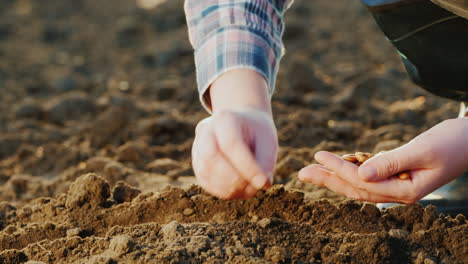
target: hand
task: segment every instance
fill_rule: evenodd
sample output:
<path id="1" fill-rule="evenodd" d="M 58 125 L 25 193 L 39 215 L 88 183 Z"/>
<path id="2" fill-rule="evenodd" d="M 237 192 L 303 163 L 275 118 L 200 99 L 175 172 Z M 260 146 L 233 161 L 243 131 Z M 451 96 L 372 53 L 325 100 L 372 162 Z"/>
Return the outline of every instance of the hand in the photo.
<path id="1" fill-rule="evenodd" d="M 301 180 L 323 186 L 354 199 L 385 203 L 390 202 L 409 204 L 415 203 L 433 191 L 462 175 L 464 171 L 468 169 L 468 163 L 466 159 L 468 155 L 468 118 L 446 120 L 420 135 L 407 144 L 392 151 L 379 154 L 367 161 L 359 167 L 352 163 L 343 160 L 339 157 L 329 152 L 318 152 L 315 156 L 316 160 L 324 165 L 311 165 L 301 170 L 298 176 Z M 410 171 L 411 176 L 410 180 L 402 180 L 392 176 L 402 171 Z"/>
<path id="2" fill-rule="evenodd" d="M 223 199 L 235 199 L 248 198 L 254 196 L 258 190 L 268 187 L 272 184 L 272 173 L 276 162 L 277 144 L 276 131 L 272 119 L 268 114 L 255 110 L 247 110 L 243 111 L 225 111 L 217 113 L 199 123 L 196 129 L 196 136 L 192 151 L 194 171 L 201 186 L 209 193 Z"/>
<path id="3" fill-rule="evenodd" d="M 240 70 L 231 72 L 222 76 L 211 88 L 211 98 L 213 109 L 213 115 L 201 121 L 197 126 L 195 139 L 192 150 L 192 162 L 195 174 L 200 185 L 209 193 L 223 199 L 240 199 L 252 197 L 261 189 L 271 186 L 272 182 L 272 175 L 276 161 L 278 145 L 276 130 L 273 121 L 266 82 L 261 76 L 256 73 L 249 71 Z"/>

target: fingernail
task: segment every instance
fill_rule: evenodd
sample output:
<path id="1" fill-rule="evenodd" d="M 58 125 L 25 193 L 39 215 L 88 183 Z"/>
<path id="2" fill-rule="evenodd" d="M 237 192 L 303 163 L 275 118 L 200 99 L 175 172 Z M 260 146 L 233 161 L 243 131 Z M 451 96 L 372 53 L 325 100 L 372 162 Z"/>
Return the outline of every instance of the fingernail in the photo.
<path id="1" fill-rule="evenodd" d="M 363 167 L 359 168 L 359 174 L 360 178 L 366 181 L 373 181 L 377 176 L 377 171 L 374 167 L 368 166 L 361 166 Z"/>
<path id="2" fill-rule="evenodd" d="M 256 188 L 259 190 L 262 189 L 265 184 L 266 181 L 265 176 L 260 174 L 260 175 L 255 176 L 252 180 L 251 184 Z"/>

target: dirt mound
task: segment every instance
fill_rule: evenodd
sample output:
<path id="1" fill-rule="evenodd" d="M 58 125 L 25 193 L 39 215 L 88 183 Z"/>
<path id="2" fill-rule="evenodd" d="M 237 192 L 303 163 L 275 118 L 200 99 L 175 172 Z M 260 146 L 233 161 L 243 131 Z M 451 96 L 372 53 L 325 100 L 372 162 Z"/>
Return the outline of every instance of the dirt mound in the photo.
<path id="1" fill-rule="evenodd" d="M 275 177 L 277 185 L 246 201 L 222 201 L 207 195 L 195 185 L 190 154 L 195 125 L 207 115 L 198 102 L 192 49 L 188 41 L 182 0 L 163 1 L 152 9 L 140 4 L 152 1 L 113 0 L 111 5 L 106 1 L 83 0 L 3 0 L 0 9 L 0 263 L 318 263 L 468 263 L 467 224 L 464 216 L 449 217 L 437 214 L 433 207 L 403 206 L 380 211 L 373 205 L 351 201 L 324 188 L 303 183 L 297 179 L 297 170 L 312 162 L 316 151 L 327 150 L 342 154 L 358 151 L 377 152 L 398 147 L 438 122 L 456 116 L 457 104 L 431 95 L 417 88 L 408 80 L 397 54 L 385 40 L 366 11 L 357 1 L 337 0 L 297 1 L 286 17 L 285 44 L 288 52 L 282 61 L 273 102 L 273 109 L 281 147 Z"/>
<path id="2" fill-rule="evenodd" d="M 279 263 L 463 263 L 466 259 L 466 235 L 468 231 L 468 223 L 462 214 L 453 219 L 449 217 L 438 217 L 434 207 L 407 206 L 395 207 L 381 211 L 371 204 L 349 201 L 333 205 L 327 201 L 305 202 L 301 192 L 286 191 L 282 186 L 275 186 L 246 201 L 223 201 L 204 194 L 200 188 L 194 186 L 187 189 L 169 188 L 157 194 L 149 193 L 137 194 L 137 190 L 127 185 L 118 185 L 111 196 L 109 183 L 95 174 L 84 174 L 71 185 L 67 193 L 56 198 L 38 199 L 18 209 L 6 203 L 2 204 L 3 230 L 0 234 L 0 258 L 4 263 L 31 260 L 53 263 L 59 262 L 102 263 L 129 262 L 146 263 L 221 263 L 227 260 L 236 263 L 263 263 L 267 261 Z M 120 198 L 122 192 L 133 193 L 125 201 Z"/>

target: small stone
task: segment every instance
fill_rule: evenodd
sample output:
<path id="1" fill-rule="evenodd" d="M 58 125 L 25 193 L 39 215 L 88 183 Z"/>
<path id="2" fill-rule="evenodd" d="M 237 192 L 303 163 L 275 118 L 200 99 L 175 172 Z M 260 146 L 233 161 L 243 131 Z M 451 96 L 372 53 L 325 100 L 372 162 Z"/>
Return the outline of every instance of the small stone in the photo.
<path id="1" fill-rule="evenodd" d="M 117 256 L 121 256 L 131 251 L 133 248 L 135 244 L 131 236 L 127 235 L 120 235 L 113 238 L 112 239 L 109 246 L 109 250 L 112 255 Z"/>
<path id="2" fill-rule="evenodd" d="M 32 261 L 28 261 L 24 264 L 46 264 L 46 263 L 41 261 L 37 261 L 31 260 Z"/>
<path id="3" fill-rule="evenodd" d="M 272 246 L 274 247 L 268 248 L 265 251 L 265 259 L 270 260 L 274 263 L 284 263 L 287 259 L 288 253 L 287 255 L 287 250 L 283 248 L 276 246 Z"/>
<path id="4" fill-rule="evenodd" d="M 202 251 L 204 251 L 208 249 L 212 240 L 209 237 L 205 236 L 192 236 L 186 246 L 187 250 L 194 253 L 198 254 Z"/>
<path id="5" fill-rule="evenodd" d="M 128 106 L 112 106 L 105 111 L 100 114 L 94 122 L 91 132 L 91 141 L 93 145 L 102 146 L 106 144 L 109 140 L 111 138 L 123 128 L 126 126 L 130 118 L 130 114 Z"/>
<path id="6" fill-rule="evenodd" d="M 110 194 L 110 188 L 108 183 L 102 178 L 93 173 L 89 173 L 81 176 L 72 183 L 69 188 L 65 205 L 68 208 L 80 207 L 87 203 L 91 204 L 93 206 L 97 206 L 102 204 L 109 198 Z"/>
<path id="7" fill-rule="evenodd" d="M 226 255 L 230 258 L 232 258 L 237 255 L 239 254 L 239 250 L 235 247 L 233 246 L 229 246 L 225 248 Z"/>
<path id="8" fill-rule="evenodd" d="M 356 122 L 350 121 L 343 121 L 329 120 L 327 124 L 330 129 L 335 133 L 341 136 L 345 136 L 349 137 L 354 135 L 358 130 L 359 132 L 359 126 Z"/>
<path id="9" fill-rule="evenodd" d="M 183 213 L 185 216 L 189 216 L 193 214 L 194 213 L 194 209 L 190 208 L 185 208 L 183 212 Z"/>
<path id="10" fill-rule="evenodd" d="M 15 112 L 15 117 L 18 119 L 39 119 L 43 116 L 43 111 L 39 105 L 32 102 L 26 102 L 21 104 L 20 104 L 16 107 Z"/>
<path id="11" fill-rule="evenodd" d="M 163 238 L 165 242 L 171 241 L 175 238 L 174 237 L 181 235 L 185 233 L 184 227 L 178 222 L 177 221 L 173 221 L 165 225 L 161 228 L 160 232 L 163 236 Z"/>
<path id="12" fill-rule="evenodd" d="M 122 181 L 118 181 L 112 191 L 112 196 L 115 201 L 119 203 L 130 202 L 141 193 L 141 191 L 133 187 Z"/>
<path id="13" fill-rule="evenodd" d="M 119 147 L 118 152 L 118 159 L 119 161 L 130 162 L 135 162 L 141 159 L 142 153 L 142 147 L 137 144 L 138 143 L 133 142 L 129 142 Z"/>
<path id="14" fill-rule="evenodd" d="M 273 221 L 269 218 L 265 218 L 257 222 L 257 225 L 262 226 L 260 227 L 265 228 L 269 226 L 272 222 Z"/>
<path id="15" fill-rule="evenodd" d="M 399 239 L 404 239 L 408 236 L 408 232 L 404 230 L 400 229 L 392 229 L 389 231 L 389 235 L 392 237 Z"/>
<path id="16" fill-rule="evenodd" d="M 424 264 L 437 264 L 438 262 L 431 258 L 427 258 L 424 260 Z"/>
<path id="17" fill-rule="evenodd" d="M 79 236 L 79 235 L 81 231 L 81 229 L 79 228 L 75 228 L 71 229 L 68 229 L 66 232 L 67 237 L 70 237 Z"/>
<path id="18" fill-rule="evenodd" d="M 152 172 L 161 174 L 165 174 L 172 170 L 178 169 L 181 167 L 180 163 L 172 159 L 168 158 L 164 158 L 160 159 L 157 159 L 146 165 L 146 169 L 150 170 Z"/>
<path id="19" fill-rule="evenodd" d="M 89 96 L 81 93 L 72 93 L 53 99 L 46 107 L 46 116 L 49 121 L 53 123 L 59 124 L 63 124 L 70 120 L 78 120 L 86 116 L 90 116 L 96 112 L 96 107 L 95 103 L 91 100 Z"/>
<path id="20" fill-rule="evenodd" d="M 417 258 L 416 256 L 416 261 L 415 259 L 414 264 L 424 264 L 424 260 L 425 260 L 427 255 L 423 252 L 421 252 L 423 251 L 419 252 Z"/>
<path id="21" fill-rule="evenodd" d="M 368 203 L 364 203 L 360 211 L 365 214 L 372 217 L 377 218 L 381 216 L 381 213 L 379 209 L 373 204 Z"/>
<path id="22" fill-rule="evenodd" d="M 327 106 L 329 104 L 329 100 L 324 96 L 319 94 L 311 93 L 309 93 L 305 95 L 303 99 L 305 103 L 313 109 L 315 109 Z"/>

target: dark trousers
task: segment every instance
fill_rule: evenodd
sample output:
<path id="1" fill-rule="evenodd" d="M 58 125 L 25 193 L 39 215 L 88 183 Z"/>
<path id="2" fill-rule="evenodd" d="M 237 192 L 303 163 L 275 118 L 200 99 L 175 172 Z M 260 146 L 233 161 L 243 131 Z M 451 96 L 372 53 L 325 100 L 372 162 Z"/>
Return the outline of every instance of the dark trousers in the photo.
<path id="1" fill-rule="evenodd" d="M 401 3 L 369 8 L 378 24 L 384 33 L 397 49 L 412 80 L 418 85 L 434 94 L 455 100 L 468 102 L 468 19 L 456 15 L 442 8 L 428 0 L 409 0 Z"/>

